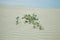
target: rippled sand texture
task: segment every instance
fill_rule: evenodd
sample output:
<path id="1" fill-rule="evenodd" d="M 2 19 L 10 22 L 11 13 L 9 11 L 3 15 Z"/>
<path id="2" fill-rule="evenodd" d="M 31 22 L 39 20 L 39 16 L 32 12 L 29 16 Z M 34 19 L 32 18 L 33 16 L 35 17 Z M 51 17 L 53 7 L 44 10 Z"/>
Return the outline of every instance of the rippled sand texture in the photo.
<path id="1" fill-rule="evenodd" d="M 60 9 L 47 9 L 33 8 L 21 8 L 7 7 L 3 7 L 5 8 L 0 8 L 0 40 L 60 40 Z M 44 30 L 34 29 L 31 25 L 27 24 L 24 24 L 20 18 L 20 23 L 21 22 L 19 25 L 16 25 L 16 16 L 19 16 L 21 18 L 24 14 L 33 14 L 33 13 L 37 14 L 39 19 L 40 19 L 40 24 L 43 26 Z"/>

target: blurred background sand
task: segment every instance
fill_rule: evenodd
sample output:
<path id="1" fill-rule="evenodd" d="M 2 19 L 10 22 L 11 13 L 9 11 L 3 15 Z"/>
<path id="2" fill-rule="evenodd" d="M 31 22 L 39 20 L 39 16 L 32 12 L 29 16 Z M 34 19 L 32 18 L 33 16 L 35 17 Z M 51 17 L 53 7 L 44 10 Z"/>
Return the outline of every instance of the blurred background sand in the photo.
<path id="1" fill-rule="evenodd" d="M 60 40 L 60 9 L 49 9 L 35 8 L 26 8 L 18 7 L 20 8 L 14 7 L 0 7 L 0 40 Z M 25 24 L 22 22 L 21 18 L 24 14 L 33 14 L 33 13 L 37 14 L 39 19 L 40 19 L 40 22 L 44 29 L 45 30 L 42 30 L 34 29 L 31 25 Z M 21 23 L 18 25 L 16 25 L 16 17 L 19 16 L 20 17 L 20 21 Z"/>

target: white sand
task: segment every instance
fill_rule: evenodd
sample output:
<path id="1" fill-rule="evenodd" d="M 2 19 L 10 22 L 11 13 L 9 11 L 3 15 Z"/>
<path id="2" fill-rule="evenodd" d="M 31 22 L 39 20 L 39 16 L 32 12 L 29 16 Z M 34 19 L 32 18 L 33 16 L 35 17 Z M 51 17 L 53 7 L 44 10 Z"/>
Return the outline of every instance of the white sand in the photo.
<path id="1" fill-rule="evenodd" d="M 10 7 L 12 8 L 9 7 L 7 8 L 0 8 L 0 40 L 60 40 L 60 9 L 47 9 L 33 8 L 14 8 Z M 37 14 L 39 19 L 40 19 L 40 22 L 44 29 L 45 30 L 32 29 L 34 28 L 30 25 L 21 23 L 18 25 L 16 25 L 16 16 L 20 16 L 20 18 L 25 14 L 33 14 L 33 13 Z M 21 22 L 22 22 L 21 18 L 20 21 Z"/>

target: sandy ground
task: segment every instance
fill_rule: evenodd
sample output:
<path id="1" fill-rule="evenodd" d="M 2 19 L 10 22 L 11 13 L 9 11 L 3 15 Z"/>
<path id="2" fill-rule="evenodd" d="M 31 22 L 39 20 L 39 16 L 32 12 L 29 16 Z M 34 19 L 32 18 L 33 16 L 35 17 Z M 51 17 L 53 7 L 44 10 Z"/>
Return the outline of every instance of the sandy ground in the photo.
<path id="1" fill-rule="evenodd" d="M 60 40 L 60 9 L 47 9 L 33 8 L 18 8 L 10 7 L 6 7 L 4 8 L 0 8 L 0 40 Z M 44 29 L 45 30 L 33 29 L 33 27 L 32 26 L 28 24 L 24 24 L 22 20 L 21 21 L 21 17 L 25 14 L 33 14 L 33 13 L 37 14 L 39 19 L 40 19 L 40 22 Z M 20 18 L 20 22 L 22 22 L 18 25 L 16 25 L 16 16 L 19 16 Z"/>

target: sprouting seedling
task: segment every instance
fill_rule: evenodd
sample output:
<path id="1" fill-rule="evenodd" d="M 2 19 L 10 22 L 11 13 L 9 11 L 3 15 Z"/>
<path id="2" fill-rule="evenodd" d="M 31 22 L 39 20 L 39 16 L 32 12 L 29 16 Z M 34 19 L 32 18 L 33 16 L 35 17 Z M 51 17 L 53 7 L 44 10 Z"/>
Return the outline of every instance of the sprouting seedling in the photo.
<path id="1" fill-rule="evenodd" d="M 19 24 L 19 16 L 17 16 L 16 19 L 16 25 Z"/>

